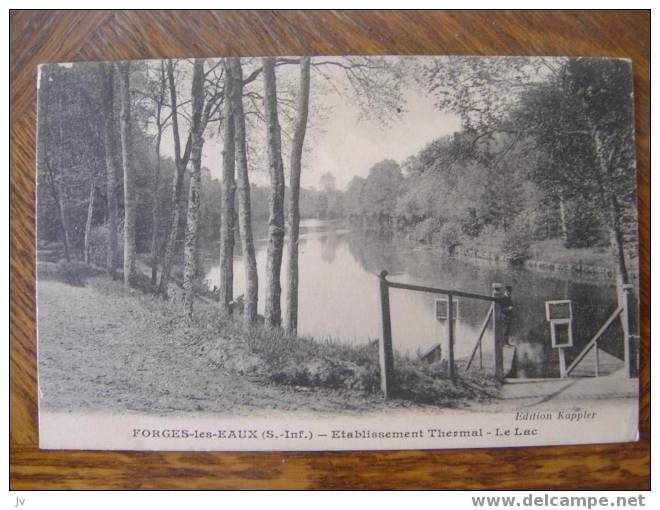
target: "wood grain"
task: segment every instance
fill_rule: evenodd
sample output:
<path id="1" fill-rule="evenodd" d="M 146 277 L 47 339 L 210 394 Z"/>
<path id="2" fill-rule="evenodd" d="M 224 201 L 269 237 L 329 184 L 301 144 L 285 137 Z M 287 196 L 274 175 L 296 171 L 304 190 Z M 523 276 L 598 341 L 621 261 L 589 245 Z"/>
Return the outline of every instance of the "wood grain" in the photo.
<path id="1" fill-rule="evenodd" d="M 463 488 L 650 489 L 650 13 L 646 11 L 441 12 L 389 11 L 285 11 L 198 12 L 156 11 L 12 11 L 10 17 L 10 485 L 11 489 L 116 488 Z M 269 54 L 431 54 L 608 56 L 632 58 L 634 67 L 639 194 L 642 338 L 640 442 L 617 445 L 429 451 L 312 453 L 206 453 L 39 451 L 37 447 L 36 362 L 34 256 L 34 208 L 36 85 L 36 64 L 49 62 L 144 58 L 242 56 Z"/>

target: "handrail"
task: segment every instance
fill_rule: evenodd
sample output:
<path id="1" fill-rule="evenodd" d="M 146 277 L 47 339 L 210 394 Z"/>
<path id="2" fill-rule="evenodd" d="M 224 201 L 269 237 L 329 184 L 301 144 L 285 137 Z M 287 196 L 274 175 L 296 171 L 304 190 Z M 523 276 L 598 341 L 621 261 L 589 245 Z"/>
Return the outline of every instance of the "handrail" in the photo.
<path id="1" fill-rule="evenodd" d="M 492 302 L 500 301 L 503 299 L 488 295 L 484 295 L 462 291 L 445 289 L 415 285 L 393 282 L 386 279 L 382 276 L 379 277 L 384 280 L 389 287 L 394 288 L 424 292 L 436 294 L 441 294 L 487 301 Z"/>
<path id="2" fill-rule="evenodd" d="M 469 370 L 470 367 L 476 355 L 477 349 L 481 349 L 481 343 L 489 322 L 492 317 L 493 309 L 492 305 L 491 305 L 486 315 L 484 320 L 474 348 L 472 352 L 469 360 L 465 368 L 465 371 Z"/>
<path id="3" fill-rule="evenodd" d="M 617 307 L 616 309 L 602 326 L 573 361 L 566 370 L 567 377 L 583 359 L 586 355 L 596 343 L 606 330 L 611 324 L 623 311 L 623 307 Z"/>
<path id="4" fill-rule="evenodd" d="M 390 288 L 446 295 L 448 299 L 447 312 L 448 348 L 448 378 L 454 382 L 455 376 L 454 349 L 454 331 L 453 310 L 454 296 L 485 301 L 492 303 L 491 310 L 493 322 L 494 360 L 495 374 L 496 378 L 503 379 L 503 364 L 502 347 L 505 341 L 504 336 L 505 328 L 500 324 L 503 315 L 502 308 L 511 304 L 510 292 L 504 294 L 502 285 L 498 283 L 492 283 L 492 295 L 485 295 L 462 291 L 437 288 L 387 281 L 387 270 L 383 270 L 378 274 L 379 282 L 382 326 L 382 337 L 379 343 L 379 360 L 381 389 L 385 398 L 389 398 L 395 388 L 394 360 L 392 338 L 389 292 Z M 486 329 L 484 326 L 481 337 Z"/>

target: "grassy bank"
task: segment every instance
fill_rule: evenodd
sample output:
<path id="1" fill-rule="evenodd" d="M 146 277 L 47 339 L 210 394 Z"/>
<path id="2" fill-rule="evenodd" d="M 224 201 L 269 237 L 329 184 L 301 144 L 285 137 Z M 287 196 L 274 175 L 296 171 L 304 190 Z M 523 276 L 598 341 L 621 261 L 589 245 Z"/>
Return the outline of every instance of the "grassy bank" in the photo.
<path id="1" fill-rule="evenodd" d="M 452 255 L 460 258 L 486 260 L 509 265 L 518 265 L 534 270 L 572 274 L 573 275 L 606 278 L 613 278 L 615 274 L 614 262 L 609 246 L 599 246 L 584 248 L 567 248 L 557 239 L 531 242 L 524 260 L 511 260 L 503 251 L 497 240 L 488 240 L 476 239 L 463 242 L 452 249 Z M 631 275 L 635 278 L 638 273 L 638 253 L 628 252 L 627 257 L 627 262 Z"/>
<path id="2" fill-rule="evenodd" d="M 566 248 L 560 238 L 540 240 L 509 238 L 502 231 L 491 229 L 476 237 L 461 234 L 457 228 L 442 229 L 436 225 L 421 233 L 416 230 L 379 227 L 358 222 L 346 222 L 347 227 L 355 230 L 363 235 L 379 239 L 391 240 L 398 244 L 402 243 L 413 249 L 425 249 L 435 252 L 440 256 L 449 256 L 467 260 L 484 261 L 504 266 L 516 266 L 543 272 L 559 273 L 576 277 L 583 277 L 601 279 L 613 279 L 616 271 L 614 258 L 608 243 L 586 247 Z M 638 276 L 639 261 L 636 243 L 628 243 L 626 247 L 626 261 L 630 274 L 634 279 Z"/>
<path id="3" fill-rule="evenodd" d="M 424 246 L 443 255 L 469 260 L 481 260 L 508 266 L 516 266 L 525 267 L 531 270 L 569 274 L 573 276 L 581 276 L 613 279 L 615 275 L 615 264 L 609 245 L 566 248 L 560 239 L 550 239 L 525 242 L 524 247 L 508 241 L 502 232 L 494 232 L 477 237 L 462 236 L 443 240 L 441 236 L 434 236 L 421 240 L 410 234 L 401 234 L 400 240 L 404 240 L 414 246 Z M 635 246 L 627 246 L 626 261 L 632 277 L 638 276 L 638 254 Z"/>
<path id="4" fill-rule="evenodd" d="M 218 411 L 218 398 L 232 400 L 231 405 L 239 405 L 229 396 L 256 392 L 247 401 L 263 403 L 265 389 L 285 392 L 271 401 L 279 408 L 325 409 L 340 400 L 350 409 L 361 411 L 384 405 L 406 405 L 461 406 L 469 401 L 488 401 L 499 387 L 490 375 L 476 372 L 459 377 L 453 382 L 447 379 L 446 367 L 439 363 L 429 365 L 416 359 L 397 355 L 394 361 L 399 392 L 394 402 L 383 404 L 379 391 L 378 349 L 371 345 L 347 345 L 332 340 L 290 335 L 258 324 L 246 333 L 241 326 L 240 317 L 225 316 L 211 299 L 196 300 L 193 322 L 183 321 L 178 295 L 174 291 L 172 300 L 164 302 L 150 293 L 146 284 L 126 292 L 120 282 L 112 282 L 98 270 L 73 262 L 39 262 L 39 285 L 53 294 L 53 305 L 40 295 L 40 343 L 73 341 L 69 327 L 79 331 L 84 342 L 91 345 L 88 356 L 93 358 L 100 355 L 93 344 L 109 342 L 98 323 L 100 314 L 115 325 L 111 338 L 126 338 L 126 348 L 130 347 L 129 363 L 112 365 L 113 369 L 94 376 L 106 381 L 119 379 L 132 388 L 131 392 L 118 397 L 121 401 L 130 400 L 135 409 L 135 394 L 142 394 L 140 402 L 147 401 L 156 383 L 144 374 L 144 367 L 152 365 L 154 356 L 160 360 L 155 378 L 172 392 L 174 387 L 180 395 L 173 403 L 170 395 L 160 395 L 167 409 L 193 406 L 195 411 Z M 167 379 L 167 371 L 181 373 L 189 387 L 185 392 L 176 387 L 181 381 Z M 62 347 L 52 353 L 63 365 L 69 362 L 62 355 L 68 348 Z M 80 362 L 92 366 L 105 364 L 105 360 L 88 359 Z M 199 392 L 205 395 L 210 387 L 216 388 L 216 397 L 199 398 Z M 122 352 L 112 350 L 107 356 L 123 356 Z M 60 318 L 47 323 L 49 313 Z M 57 283 L 58 287 L 49 288 L 48 282 Z M 64 301 L 56 300 L 56 289 Z M 106 385 L 103 391 L 117 391 Z"/>

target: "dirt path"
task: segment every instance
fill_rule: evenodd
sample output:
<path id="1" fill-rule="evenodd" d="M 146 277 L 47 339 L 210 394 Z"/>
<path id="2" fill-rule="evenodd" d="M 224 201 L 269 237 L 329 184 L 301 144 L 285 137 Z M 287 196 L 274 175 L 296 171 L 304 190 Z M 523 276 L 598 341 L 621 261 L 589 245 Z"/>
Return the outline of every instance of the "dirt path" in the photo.
<path id="1" fill-rule="evenodd" d="M 341 390 L 297 388 L 260 383 L 223 366 L 222 358 L 240 353 L 240 348 L 228 338 L 206 339 L 183 333 L 177 317 L 170 318 L 169 322 L 154 308 L 144 307 L 144 296 L 121 295 L 120 286 L 115 286 L 116 293 L 102 292 L 92 284 L 85 287 L 76 287 L 53 281 L 40 281 L 38 287 L 38 303 L 40 403 L 44 409 L 53 411 L 114 410 L 165 415 L 179 412 L 248 415 L 266 414 L 274 410 L 291 410 L 345 412 L 408 407 L 410 402 L 385 402 L 377 395 Z"/>

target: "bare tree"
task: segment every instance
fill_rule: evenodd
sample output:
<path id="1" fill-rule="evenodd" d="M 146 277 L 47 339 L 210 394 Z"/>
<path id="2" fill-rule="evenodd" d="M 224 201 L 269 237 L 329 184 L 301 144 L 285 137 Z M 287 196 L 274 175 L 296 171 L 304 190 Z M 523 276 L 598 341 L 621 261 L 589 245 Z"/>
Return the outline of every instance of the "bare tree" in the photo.
<path id="1" fill-rule="evenodd" d="M 130 66 L 129 62 L 115 64 L 118 71 L 120 86 L 120 126 L 122 161 L 124 184 L 124 281 L 125 287 L 135 284 L 136 268 L 136 241 L 135 237 L 136 229 L 136 196 L 134 170 L 132 165 L 131 136 L 130 86 Z"/>
<path id="2" fill-rule="evenodd" d="M 84 260 L 85 264 L 90 264 L 90 258 L 91 248 L 90 241 L 96 194 L 96 184 L 93 172 L 90 178 L 90 193 L 88 203 L 88 208 L 85 226 L 84 243 Z"/>
<path id="3" fill-rule="evenodd" d="M 157 92 L 154 97 L 155 111 L 154 115 L 156 128 L 155 151 L 156 158 L 153 176 L 153 194 L 152 217 L 152 233 L 150 250 L 151 268 L 151 278 L 152 284 L 155 288 L 157 282 L 158 258 L 158 232 L 159 202 L 158 198 L 161 162 L 160 147 L 161 147 L 162 135 L 166 125 L 166 120 L 162 116 L 162 112 L 165 100 L 167 81 L 164 61 L 161 60 Z"/>
<path id="4" fill-rule="evenodd" d="M 299 206 L 300 194 L 300 182 L 302 154 L 306 130 L 309 105 L 310 79 L 310 60 L 307 56 L 300 59 L 300 88 L 298 100 L 298 108 L 291 153 L 290 186 L 290 194 L 288 216 L 289 229 L 288 246 L 287 313 L 285 323 L 285 329 L 294 335 L 297 331 L 298 305 L 298 257 L 300 210 Z"/>
<path id="5" fill-rule="evenodd" d="M 58 94 L 58 120 L 57 124 L 58 128 L 58 140 L 57 159 L 58 165 L 57 194 L 59 198 L 58 210 L 60 215 L 60 221 L 63 234 L 63 241 L 66 259 L 70 261 L 70 241 L 67 211 L 67 190 L 65 181 L 64 152 L 63 116 L 64 110 L 63 99 L 64 91 L 62 78 L 59 85 Z"/>
<path id="6" fill-rule="evenodd" d="M 42 86 L 39 91 L 38 124 L 38 139 L 39 177 L 44 176 L 47 180 L 48 188 L 55 206 L 57 223 L 66 261 L 70 260 L 71 255 L 69 249 L 68 231 L 65 214 L 63 214 L 61 195 L 61 173 L 63 169 L 61 165 L 61 129 L 60 129 L 62 113 L 61 107 L 63 90 L 61 73 L 60 69 L 52 70 L 44 68 L 40 70 L 42 83 L 55 83 L 55 86 Z"/>
<path id="7" fill-rule="evenodd" d="M 65 259 L 69 262 L 71 259 L 69 245 L 69 239 L 67 226 L 61 197 L 62 195 L 61 176 L 56 176 L 51 166 L 48 156 L 44 160 L 50 189 L 58 214 L 60 229 L 62 233 L 62 237 Z"/>
<path id="8" fill-rule="evenodd" d="M 163 260 L 160 283 L 158 291 L 165 300 L 168 296 L 168 289 L 171 270 L 176 244 L 176 239 L 183 206 L 183 192 L 185 172 L 190 156 L 192 141 L 189 135 L 183 155 L 181 151 L 181 147 L 178 120 L 178 107 L 176 86 L 174 76 L 174 65 L 171 59 L 167 62 L 167 73 L 170 95 L 171 121 L 174 144 L 176 170 L 173 181 L 172 192 L 172 211 L 170 220 L 169 233 Z"/>
<path id="9" fill-rule="evenodd" d="M 300 212 L 299 208 L 300 180 L 303 150 L 309 111 L 310 71 L 312 67 L 335 92 L 358 104 L 366 116 L 376 115 L 383 120 L 387 120 L 387 114 L 400 110 L 401 102 L 401 85 L 405 77 L 399 68 L 399 61 L 385 58 L 363 57 L 320 58 L 311 62 L 307 56 L 299 59 L 277 58 L 277 65 L 298 64 L 300 68 L 300 81 L 294 133 L 291 146 L 290 190 L 288 212 L 289 235 L 287 244 L 288 248 L 287 312 L 285 320 L 285 329 L 292 334 L 297 332 L 298 302 L 298 256 Z M 336 79 L 341 76 L 341 81 Z"/>
<path id="10" fill-rule="evenodd" d="M 117 195 L 117 170 L 114 157 L 114 98 L 113 69 L 110 64 L 102 64 L 101 70 L 103 87 L 103 99 L 102 103 L 104 109 L 103 134 L 106 174 L 106 186 L 108 221 L 107 246 L 107 270 L 110 277 L 115 281 L 116 277 L 118 245 L 117 218 L 118 214 Z"/>
<path id="11" fill-rule="evenodd" d="M 228 58 L 223 63 L 225 72 L 224 89 L 224 116 L 223 165 L 221 196 L 220 256 L 220 278 L 219 299 L 221 308 L 227 313 L 231 313 L 232 308 L 230 304 L 233 299 L 233 261 L 236 215 L 234 205 L 236 185 L 235 180 L 235 159 L 234 120 L 232 112 L 232 77 Z"/>
<path id="12" fill-rule="evenodd" d="M 275 57 L 262 58 L 264 81 L 264 96 L 263 100 L 266 120 L 270 184 L 271 188 L 269 199 L 269 241 L 267 251 L 267 259 L 265 305 L 265 322 L 270 326 L 275 327 L 281 325 L 281 292 L 280 275 L 282 260 L 284 237 L 284 199 L 285 189 L 281 142 L 281 130 L 278 117 L 277 106 L 277 89 L 275 71 Z"/>
<path id="13" fill-rule="evenodd" d="M 40 167 L 45 170 L 49 189 L 57 212 L 57 217 L 66 261 L 71 260 L 68 226 L 66 219 L 65 202 L 65 188 L 63 184 L 63 134 L 62 127 L 63 105 L 62 97 L 63 93 L 62 77 L 56 77 L 58 82 L 55 100 L 56 118 L 49 107 L 50 103 L 48 99 L 49 94 L 46 87 L 40 92 L 42 96 L 39 108 L 39 149 Z M 56 146 L 55 154 L 49 149 L 52 145 Z M 56 122 L 56 130 L 49 123 L 54 121 Z M 51 141 L 49 137 L 55 137 L 55 142 Z"/>
<path id="14" fill-rule="evenodd" d="M 193 282 L 196 271 L 196 258 L 198 225 L 200 202 L 201 174 L 201 154 L 204 140 L 202 136 L 204 127 L 202 117 L 202 112 L 204 104 L 204 59 L 195 59 L 193 66 L 192 97 L 192 119 L 191 126 L 192 142 L 191 159 L 193 164 L 190 180 L 184 252 L 184 270 L 183 279 L 184 301 L 184 311 L 188 319 L 192 319 L 194 294 Z"/>
<path id="15" fill-rule="evenodd" d="M 257 315 L 258 287 L 258 278 L 251 223 L 250 185 L 249 181 L 246 145 L 245 120 L 243 106 L 243 77 L 240 59 L 232 57 L 230 64 L 232 79 L 232 112 L 234 119 L 235 148 L 237 168 L 237 184 L 239 203 L 239 228 L 244 260 L 246 288 L 243 315 L 244 326 L 247 328 L 255 322 Z"/>

